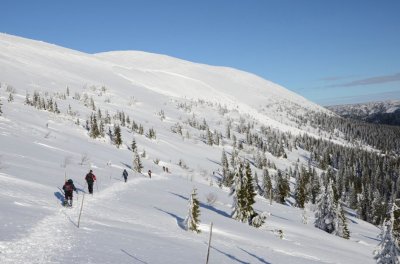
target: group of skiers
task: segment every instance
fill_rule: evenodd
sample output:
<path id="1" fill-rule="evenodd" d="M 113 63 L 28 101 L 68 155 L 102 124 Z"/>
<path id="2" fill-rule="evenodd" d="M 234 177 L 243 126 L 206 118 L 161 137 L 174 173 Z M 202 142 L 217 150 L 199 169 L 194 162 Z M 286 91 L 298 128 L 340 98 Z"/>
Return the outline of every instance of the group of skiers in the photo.
<path id="1" fill-rule="evenodd" d="M 74 184 L 72 179 L 68 179 L 70 180 L 66 181 L 63 187 L 65 197 L 64 201 L 64 205 L 72 206 L 73 196 L 73 192 L 74 190 L 77 194 L 77 190 Z M 92 170 L 91 169 L 87 175 L 86 173 L 85 179 L 87 183 L 88 187 L 88 190 L 90 194 L 93 194 L 93 185 L 96 180 L 96 176 L 94 175 Z"/>
<path id="2" fill-rule="evenodd" d="M 73 192 L 74 190 L 77 194 L 78 193 L 72 179 L 68 179 L 70 180 L 66 181 L 63 187 L 64 195 L 65 195 L 64 204 L 66 206 L 72 206 L 73 196 Z M 94 183 L 96 180 L 96 176 L 94 175 L 92 170 L 91 170 L 86 174 L 85 179 L 87 183 L 88 187 L 89 194 L 93 194 L 93 187 Z M 126 169 L 123 170 L 122 177 L 123 177 L 125 182 L 127 182 L 128 174 L 128 173 Z M 151 170 L 149 170 L 148 173 L 149 178 L 151 178 Z"/>

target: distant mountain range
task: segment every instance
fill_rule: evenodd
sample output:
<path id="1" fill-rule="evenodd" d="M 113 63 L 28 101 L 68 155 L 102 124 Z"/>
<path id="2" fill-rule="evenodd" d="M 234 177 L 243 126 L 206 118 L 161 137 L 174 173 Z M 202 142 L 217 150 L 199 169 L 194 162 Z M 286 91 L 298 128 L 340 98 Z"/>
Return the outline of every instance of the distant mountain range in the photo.
<path id="1" fill-rule="evenodd" d="M 388 101 L 374 102 L 355 104 L 337 105 L 325 107 L 343 117 L 345 117 L 357 119 L 372 123 L 400 126 L 400 100 L 390 100 Z"/>

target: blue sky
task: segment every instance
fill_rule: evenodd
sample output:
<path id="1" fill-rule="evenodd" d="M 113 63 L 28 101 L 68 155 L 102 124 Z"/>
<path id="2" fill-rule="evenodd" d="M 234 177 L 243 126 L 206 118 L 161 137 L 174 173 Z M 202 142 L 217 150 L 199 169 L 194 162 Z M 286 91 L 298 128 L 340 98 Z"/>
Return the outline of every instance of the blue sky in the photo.
<path id="1" fill-rule="evenodd" d="M 196 62 L 232 67 L 251 72 L 281 85 L 313 101 L 323 105 L 359 102 L 400 98 L 400 1 L 350 0 L 273 0 L 204 0 L 200 1 L 182 0 L 125 0 L 102 1 L 88 0 L 83 1 L 27 0 L 1 0 L 0 32 L 36 39 L 90 53 L 114 50 L 140 50 L 164 54 Z"/>

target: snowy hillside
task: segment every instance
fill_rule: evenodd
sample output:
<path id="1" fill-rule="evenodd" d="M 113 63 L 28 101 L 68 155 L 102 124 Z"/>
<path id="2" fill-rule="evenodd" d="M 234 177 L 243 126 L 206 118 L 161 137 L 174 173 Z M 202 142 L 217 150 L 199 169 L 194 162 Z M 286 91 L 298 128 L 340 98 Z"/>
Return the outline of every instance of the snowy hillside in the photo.
<path id="1" fill-rule="evenodd" d="M 246 139 L 243 131 L 256 131 L 281 138 L 269 143 L 279 155 L 268 150 L 263 154 L 270 165 L 267 170 L 271 175 L 300 166 L 311 166 L 311 153 L 299 147 L 292 148 L 285 144 L 278 131 L 329 139 L 333 134 L 329 131 L 323 131 L 305 122 L 299 126 L 299 118 L 304 115 L 317 113 L 336 116 L 329 111 L 278 85 L 251 74 L 233 69 L 192 63 L 166 56 L 133 51 L 86 54 L 41 42 L 0 34 L 0 96 L 2 114 L 0 120 L 0 263 L 205 263 L 210 225 L 213 221 L 213 231 L 209 263 L 374 263 L 373 252 L 379 242 L 379 229 L 373 225 L 358 219 L 354 211 L 347 209 L 346 217 L 351 236 L 349 240 L 325 232 L 314 227 L 314 205 L 308 204 L 304 210 L 293 206 L 293 194 L 281 204 L 258 195 L 254 207 L 257 213 L 266 212 L 268 216 L 263 227 L 256 228 L 231 218 L 233 199 L 228 188 L 218 186 L 222 174 L 221 157 L 223 150 L 234 157 L 235 148 L 241 149 L 241 158 L 251 161 L 251 169 L 261 177 L 263 170 L 257 167 L 254 157 L 257 153 L 251 145 L 240 146 Z M 197 188 L 200 205 L 200 234 L 189 232 L 182 227 L 188 211 L 188 201 L 193 187 Z M 63 207 L 62 184 L 71 177 L 79 191 L 72 208 Z M 90 168 L 98 178 L 93 196 L 88 194 L 84 178 Z M 134 139 L 143 164 L 141 173 L 134 171 L 132 144 Z M 92 136 L 93 117 L 104 125 L 103 136 Z M 336 130 L 332 141 L 345 145 L 352 144 Z M 114 129 L 121 127 L 122 145 L 116 146 Z M 83 210 L 79 229 L 77 225 L 80 207 L 84 198 Z M 124 168 L 130 173 L 126 184 L 121 177 Z M 293 192 L 296 183 L 294 178 L 290 178 L 290 187 Z M 147 174 L 148 170 L 152 171 L 151 180 Z M 232 136 L 226 136 L 230 127 Z"/>

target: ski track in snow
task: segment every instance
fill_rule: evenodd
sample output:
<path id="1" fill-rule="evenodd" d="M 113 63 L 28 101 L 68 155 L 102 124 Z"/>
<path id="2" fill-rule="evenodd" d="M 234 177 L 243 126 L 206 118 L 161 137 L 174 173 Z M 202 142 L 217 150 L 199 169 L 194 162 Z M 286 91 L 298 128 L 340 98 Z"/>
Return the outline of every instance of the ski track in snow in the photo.
<path id="1" fill-rule="evenodd" d="M 4 264 L 9 263 L 17 264 L 28 263 L 36 264 L 43 263 L 60 263 L 55 259 L 64 252 L 68 252 L 72 248 L 74 236 L 72 233 L 74 227 L 65 219 L 67 215 L 62 213 L 62 212 L 70 209 L 61 209 L 57 213 L 46 217 L 37 224 L 29 233 L 29 234 L 16 241 L 13 241 L 0 244 L 0 248 L 1 252 L 0 257 L 0 263 Z"/>
<path id="2" fill-rule="evenodd" d="M 77 236 L 76 231 L 82 195 L 78 195 L 78 200 L 74 197 L 75 206 L 72 208 L 61 208 L 53 214 L 46 217 L 34 226 L 27 234 L 23 235 L 20 239 L 6 242 L 0 242 L 0 263 L 5 264 L 24 264 L 29 263 L 33 264 L 52 263 L 63 263 L 63 255 L 71 251 L 76 243 Z M 109 187 L 94 194 L 93 199 L 85 198 L 84 209 L 87 211 L 94 211 L 98 215 L 104 215 L 105 212 L 99 212 L 93 209 L 104 200 L 109 199 L 118 193 L 126 189 L 131 184 L 139 184 L 147 178 L 132 178 L 128 185 L 121 182 L 114 183 Z M 12 179 L 20 183 L 28 183 L 22 180 L 16 179 L 0 174 L 0 180 L 7 180 Z M 162 177 L 158 179 L 153 177 L 153 180 L 162 180 Z M 96 223 L 92 219 L 89 223 Z M 18 204 L 21 206 L 27 206 L 24 204 Z M 82 229 L 89 229 L 84 227 L 81 226 Z M 83 211 L 82 218 L 85 218 Z"/>

